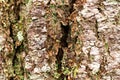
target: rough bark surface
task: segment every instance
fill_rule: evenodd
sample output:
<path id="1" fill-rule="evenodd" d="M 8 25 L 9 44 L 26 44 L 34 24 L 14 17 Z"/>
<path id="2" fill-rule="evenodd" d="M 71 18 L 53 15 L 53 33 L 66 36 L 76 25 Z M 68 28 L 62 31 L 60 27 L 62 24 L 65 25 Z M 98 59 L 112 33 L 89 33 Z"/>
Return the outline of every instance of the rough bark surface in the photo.
<path id="1" fill-rule="evenodd" d="M 24 59 L 27 49 L 25 49 L 27 46 L 26 30 L 25 23 L 26 23 L 25 20 L 26 13 L 25 6 L 26 3 L 24 1 L 20 0 L 16 1 L 18 0 L 0 0 L 0 54 L 1 58 L 0 56 L 1 64 L 0 62 L 1 67 L 0 74 L 1 72 L 0 79 L 1 80 L 24 80 L 24 75 L 25 71 L 24 64 Z"/>
<path id="2" fill-rule="evenodd" d="M 120 0 L 0 0 L 0 80 L 120 80 Z"/>

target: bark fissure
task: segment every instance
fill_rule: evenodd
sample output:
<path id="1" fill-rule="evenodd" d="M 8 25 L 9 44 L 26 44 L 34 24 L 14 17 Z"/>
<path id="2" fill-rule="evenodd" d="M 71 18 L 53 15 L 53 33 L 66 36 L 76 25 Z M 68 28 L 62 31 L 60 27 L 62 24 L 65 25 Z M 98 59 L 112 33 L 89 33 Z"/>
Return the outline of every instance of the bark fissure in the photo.
<path id="1" fill-rule="evenodd" d="M 58 66 L 58 71 L 57 69 L 58 73 L 61 72 L 62 66 L 62 62 L 61 61 L 63 57 L 63 53 L 64 55 L 63 50 L 64 49 L 60 48 L 58 50 L 58 54 L 56 56 L 57 62 L 56 62 Z"/>
<path id="2" fill-rule="evenodd" d="M 11 12 L 12 11 L 8 11 L 9 17 L 10 27 L 9 25 L 10 35 L 11 39 L 12 37 L 13 43 L 13 51 L 12 55 L 13 55 L 11 58 L 12 61 L 13 75 L 8 77 L 10 78 L 8 79 L 12 80 L 19 79 L 23 79 L 24 73 L 23 63 L 21 62 L 20 55 L 22 54 L 20 54 L 23 50 L 24 52 L 24 46 L 23 42 L 20 42 L 20 45 L 15 44 L 17 43 L 17 35 L 15 33 L 15 27 L 13 27 L 17 25 L 15 24 L 19 24 L 20 18 L 20 13 L 21 9 L 20 11 L 21 4 L 22 4 L 24 3 L 14 0 L 13 4 L 14 8 L 13 6 L 13 11 L 12 16 L 14 17 L 12 20 L 10 16 Z M 20 73 L 19 71 L 20 69 Z"/>
<path id="3" fill-rule="evenodd" d="M 70 44 L 69 41 L 71 40 L 69 40 L 71 36 L 71 28 L 70 24 L 71 20 L 69 20 L 69 18 L 74 11 L 75 11 L 74 6 L 73 4 L 77 1 L 75 0 L 69 0 L 69 10 L 68 11 L 64 11 L 66 14 L 69 13 L 68 16 L 65 17 L 67 21 L 68 20 L 67 24 L 66 22 L 66 25 L 62 23 L 61 24 L 60 28 L 61 26 L 61 32 L 62 36 L 60 40 L 60 48 L 58 48 L 58 52 L 56 56 L 57 71 L 60 75 L 58 79 L 56 80 L 64 80 L 64 79 L 68 80 L 68 74 L 63 73 L 65 72 L 67 68 L 68 68 L 70 67 L 66 65 L 68 64 L 62 64 L 64 63 L 62 62 L 65 55 L 69 54 L 67 53 L 66 53 L 65 49 L 68 49 L 68 45 Z M 66 61 L 64 62 L 66 63 Z"/>
<path id="4" fill-rule="evenodd" d="M 67 40 L 70 30 L 70 26 L 69 25 L 63 26 L 65 25 L 61 24 L 62 35 L 63 35 L 61 39 L 61 43 L 60 43 L 62 47 L 68 47 L 68 43 Z"/>
<path id="5" fill-rule="evenodd" d="M 118 0 L 60 0 L 1 0 L 0 3 L 0 80 L 39 80 L 37 79 L 44 80 L 110 80 L 114 79 L 115 80 L 119 80 L 120 71 L 119 67 L 120 59 L 119 51 L 120 53 L 120 28 L 119 24 L 120 10 Z"/>
<path id="6" fill-rule="evenodd" d="M 70 10 L 69 10 L 71 14 L 74 10 L 73 5 L 76 1 L 77 0 L 75 0 L 70 0 Z"/>
<path id="7" fill-rule="evenodd" d="M 98 28 L 98 24 L 97 20 L 95 21 L 95 25 L 96 35 L 97 39 L 99 39 L 99 35 Z"/>
<path id="8" fill-rule="evenodd" d="M 68 47 L 68 42 L 67 41 L 70 30 L 70 26 L 68 25 L 64 26 L 61 22 L 61 26 L 62 36 L 60 42 L 60 46 L 62 47 L 58 49 L 58 54 L 56 56 L 56 60 L 57 58 L 56 64 L 58 65 L 57 72 L 61 74 L 59 78 L 57 79 L 59 80 L 63 80 L 66 76 L 67 78 L 67 76 L 63 74 L 62 69 L 63 64 L 62 66 L 62 61 L 64 54 L 64 50 L 63 49 Z"/>

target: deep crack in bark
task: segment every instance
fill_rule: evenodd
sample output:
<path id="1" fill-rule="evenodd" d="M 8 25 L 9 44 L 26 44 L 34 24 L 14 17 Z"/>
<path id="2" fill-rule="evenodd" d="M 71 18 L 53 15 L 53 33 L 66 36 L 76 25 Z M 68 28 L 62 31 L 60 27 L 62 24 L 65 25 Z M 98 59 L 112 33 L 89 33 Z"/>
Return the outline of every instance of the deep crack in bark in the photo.
<path id="1" fill-rule="evenodd" d="M 70 35 L 70 29 L 69 20 L 67 25 L 63 25 L 61 22 L 61 24 L 62 38 L 60 40 L 60 44 L 61 48 L 58 49 L 58 54 L 56 56 L 56 60 L 57 58 L 56 63 L 58 65 L 57 72 L 61 74 L 60 75 L 58 79 L 59 80 L 61 80 L 68 79 L 68 75 L 64 75 L 62 71 L 62 65 L 63 67 L 62 62 L 62 61 L 64 54 L 64 50 L 63 49 L 68 47 L 68 42 L 67 41 L 70 36 L 69 33 Z M 69 10 L 70 14 L 69 13 L 69 17 L 71 13 L 74 12 L 73 4 L 77 1 L 75 0 L 69 0 L 70 4 L 69 8 L 70 6 Z"/>
<path id="2" fill-rule="evenodd" d="M 99 35 L 98 28 L 98 24 L 97 20 L 95 21 L 95 25 L 96 35 L 97 39 L 99 39 Z"/>
<path id="3" fill-rule="evenodd" d="M 58 54 L 56 56 L 57 62 L 56 62 L 58 65 L 58 71 L 57 69 L 58 73 L 60 73 L 62 68 L 62 64 L 61 59 L 62 61 L 63 55 L 64 53 L 62 48 L 59 48 L 58 50 Z"/>
<path id="4" fill-rule="evenodd" d="M 70 0 L 70 10 L 69 10 L 71 14 L 74 10 L 73 5 L 76 1 L 77 0 L 75 0 Z"/>
<path id="5" fill-rule="evenodd" d="M 62 46 L 60 47 L 68 47 L 68 45 L 67 40 L 70 29 L 70 26 L 69 25 L 63 26 L 65 25 L 61 24 L 62 35 L 63 35 L 61 39 L 60 45 Z"/>
<path id="6" fill-rule="evenodd" d="M 17 46 L 16 45 L 16 38 L 15 40 L 16 35 L 14 35 L 14 27 L 13 26 L 17 23 L 19 22 L 20 18 L 20 13 L 19 15 L 20 11 L 20 4 L 21 6 L 22 2 L 17 3 L 17 0 L 14 0 L 14 10 L 13 8 L 14 12 L 15 16 L 14 14 L 15 20 L 15 22 L 12 22 L 11 19 L 9 19 L 10 23 L 10 28 L 9 26 L 10 32 L 10 37 L 12 38 L 13 42 L 13 51 L 12 55 L 13 53 L 12 60 L 12 65 L 14 72 L 15 76 L 10 76 L 9 79 L 12 80 L 17 79 L 16 76 L 21 74 L 18 74 L 17 75 L 16 69 L 16 65 L 21 65 L 20 67 L 20 71 L 22 71 L 19 73 L 23 73 L 21 75 L 23 76 L 24 75 L 24 71 L 23 66 L 20 64 L 23 63 L 19 61 L 17 55 L 18 54 L 24 50 L 23 48 L 23 44 L 24 45 L 22 41 L 21 45 Z M 10 14 L 9 11 L 8 14 Z M 10 4 L 10 1 L 9 2 Z"/>
<path id="7" fill-rule="evenodd" d="M 57 79 L 60 80 L 64 80 L 65 77 L 68 77 L 62 73 L 62 61 L 64 53 L 63 49 L 67 47 L 68 47 L 68 42 L 67 41 L 70 30 L 70 28 L 69 24 L 65 26 L 61 23 L 61 27 L 62 35 L 63 35 L 61 39 L 60 46 L 61 44 L 61 48 L 58 49 L 58 54 L 56 55 L 56 59 L 57 59 L 56 63 L 58 66 L 57 72 L 61 74 L 59 78 Z"/>

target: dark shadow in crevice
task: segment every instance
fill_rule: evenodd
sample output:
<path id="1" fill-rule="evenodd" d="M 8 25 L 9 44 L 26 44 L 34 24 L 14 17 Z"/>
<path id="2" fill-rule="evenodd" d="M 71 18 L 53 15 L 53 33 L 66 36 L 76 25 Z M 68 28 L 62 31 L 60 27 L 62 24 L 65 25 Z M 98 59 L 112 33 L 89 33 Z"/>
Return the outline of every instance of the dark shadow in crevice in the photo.
<path id="1" fill-rule="evenodd" d="M 60 41 L 62 41 L 60 43 L 61 47 L 68 47 L 68 42 L 67 41 L 70 30 L 70 26 L 68 25 L 64 26 L 61 22 L 61 27 L 62 35 L 63 35 Z"/>
<path id="2" fill-rule="evenodd" d="M 69 10 L 71 14 L 74 10 L 73 5 L 76 1 L 77 0 L 75 0 L 70 0 L 70 10 Z"/>
<path id="3" fill-rule="evenodd" d="M 101 38 L 99 36 L 98 27 L 98 23 L 96 19 L 95 29 L 96 31 L 96 35 L 97 39 Z"/>
<path id="4" fill-rule="evenodd" d="M 63 48 L 68 47 L 68 43 L 67 40 L 69 36 L 70 30 L 70 26 L 68 25 L 64 26 L 61 22 L 61 25 L 62 37 L 60 41 L 61 48 L 58 49 L 58 54 L 56 56 L 57 61 L 56 59 L 57 68 L 57 72 L 61 74 L 59 78 L 56 80 L 65 80 L 63 79 L 68 77 L 62 73 L 62 61 L 64 53 Z"/>
<path id="5" fill-rule="evenodd" d="M 19 62 L 17 55 L 17 54 L 22 52 L 23 50 L 24 52 L 24 48 L 23 44 L 24 46 L 23 41 L 20 46 L 16 46 L 16 40 L 15 36 L 16 36 L 14 33 L 14 27 L 13 27 L 17 22 L 18 24 L 18 22 L 20 19 L 20 13 L 19 15 L 20 11 L 20 7 L 22 3 L 21 1 L 18 5 L 17 1 L 18 2 L 17 0 L 14 0 L 14 5 L 15 7 L 13 9 L 15 20 L 14 21 L 16 22 L 12 22 L 9 17 L 10 24 L 11 23 L 9 27 L 10 31 L 10 37 L 12 38 L 13 42 L 13 51 L 12 55 L 13 53 L 12 58 L 12 66 L 14 69 L 14 74 L 16 74 L 15 68 L 17 68 L 14 66 L 19 65 L 21 65 L 22 62 Z M 14 80 L 15 76 L 12 76 L 8 79 L 10 80 Z M 20 66 L 22 67 L 20 68 L 22 73 L 24 70 L 22 66 Z M 10 1 L 10 0 L 7 2 L 9 3 Z M 24 75 L 23 72 L 22 75 Z M 9 15 L 9 12 L 8 13 Z"/>
<path id="6" fill-rule="evenodd" d="M 59 78 L 56 80 L 65 80 L 65 77 L 67 79 L 69 77 L 63 74 L 61 74 Z"/>
<path id="7" fill-rule="evenodd" d="M 57 58 L 56 64 L 58 65 L 57 68 L 58 68 L 57 71 L 59 73 L 61 73 L 62 67 L 62 61 L 61 63 L 63 56 L 64 53 L 62 48 L 59 48 L 58 50 L 58 54 L 56 56 L 56 60 Z"/>
<path id="8" fill-rule="evenodd" d="M 20 19 L 20 13 L 19 15 L 20 11 L 20 7 L 22 3 L 23 4 L 21 1 L 19 4 L 18 0 L 14 0 L 14 7 L 15 5 L 14 10 L 14 14 L 16 15 L 14 15 L 16 19 L 16 21 L 19 21 Z"/>
<path id="9" fill-rule="evenodd" d="M 14 77 L 10 77 L 10 79 L 8 80 L 14 80 Z"/>

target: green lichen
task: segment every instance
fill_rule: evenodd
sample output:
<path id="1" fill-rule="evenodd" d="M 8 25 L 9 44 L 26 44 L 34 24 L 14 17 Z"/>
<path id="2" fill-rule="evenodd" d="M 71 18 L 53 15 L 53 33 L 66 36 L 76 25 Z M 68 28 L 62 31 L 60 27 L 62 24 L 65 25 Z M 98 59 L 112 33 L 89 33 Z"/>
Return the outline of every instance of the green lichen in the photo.
<path id="1" fill-rule="evenodd" d="M 17 77 L 19 77 L 20 80 L 24 80 L 24 75 L 23 77 L 24 72 L 23 74 L 24 70 L 23 67 L 21 66 L 23 66 L 22 62 L 23 62 L 21 59 L 21 55 L 19 54 L 18 53 L 14 62 L 14 70 Z"/>
<path id="2" fill-rule="evenodd" d="M 17 37 L 19 41 L 23 41 L 24 40 L 23 33 L 24 32 L 20 31 L 17 33 Z"/>
<path id="3" fill-rule="evenodd" d="M 54 78 L 58 79 L 59 78 L 61 74 L 56 72 L 55 71 L 53 75 L 54 77 Z"/>
<path id="4" fill-rule="evenodd" d="M 78 72 L 78 68 L 76 67 L 74 67 L 73 72 L 73 77 L 76 78 Z"/>
<path id="5" fill-rule="evenodd" d="M 29 1 L 30 0 L 25 0 L 26 5 Z"/>
<path id="6" fill-rule="evenodd" d="M 109 49 L 109 47 L 108 43 L 105 43 L 105 45 L 106 53 Z"/>
<path id="7" fill-rule="evenodd" d="M 64 75 L 68 75 L 72 72 L 68 69 L 70 68 L 65 67 L 64 71 L 63 69 L 63 73 Z"/>

